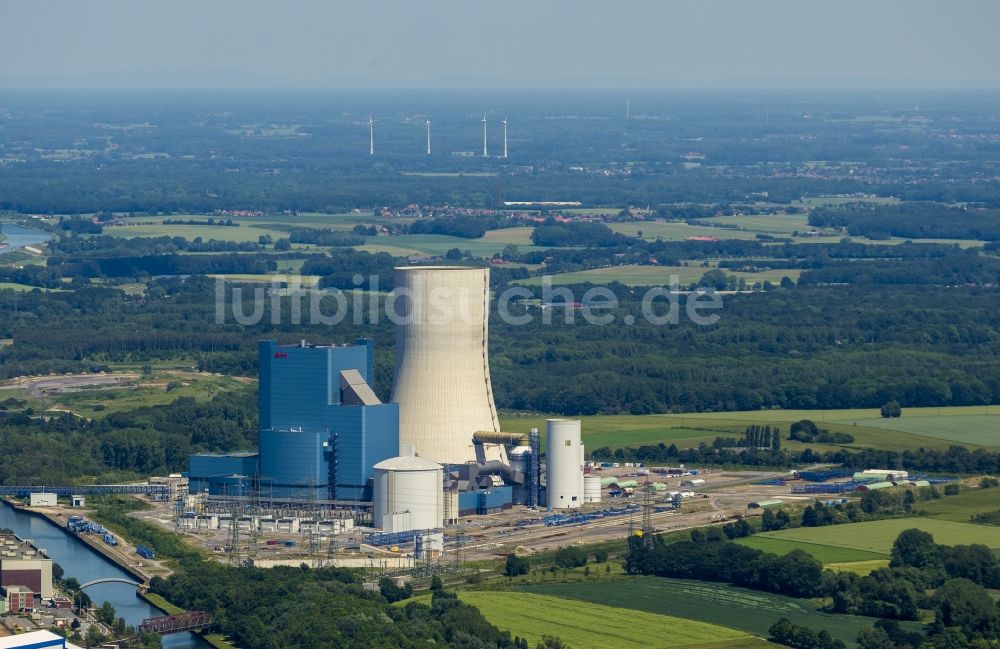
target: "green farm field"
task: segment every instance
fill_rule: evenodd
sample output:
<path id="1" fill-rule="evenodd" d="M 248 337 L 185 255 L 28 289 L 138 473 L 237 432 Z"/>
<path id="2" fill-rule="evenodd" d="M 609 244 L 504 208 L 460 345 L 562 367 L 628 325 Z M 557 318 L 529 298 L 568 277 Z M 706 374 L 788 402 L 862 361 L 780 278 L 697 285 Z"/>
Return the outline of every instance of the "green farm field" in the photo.
<path id="1" fill-rule="evenodd" d="M 757 232 L 707 226 L 691 225 L 685 222 L 665 221 L 649 221 L 607 224 L 613 231 L 630 236 L 637 237 L 639 232 L 642 231 L 642 238 L 647 240 L 684 241 L 689 237 L 700 236 L 712 236 L 722 239 L 733 239 L 750 240 L 754 239 Z"/>
<path id="2" fill-rule="evenodd" d="M 378 252 L 408 251 L 408 254 L 444 255 L 450 249 L 457 248 L 462 251 L 471 251 L 473 255 L 482 256 L 489 256 L 502 251 L 504 247 L 514 241 L 509 241 L 498 235 L 492 238 L 468 239 L 446 235 L 422 234 L 418 235 L 394 235 L 369 238 L 365 246 L 361 249 Z M 518 244 L 522 252 L 534 249 L 534 246 Z M 517 239 L 521 238 L 515 233 L 510 236 Z"/>
<path id="3" fill-rule="evenodd" d="M 487 231 L 479 241 L 488 241 L 497 243 L 512 244 L 520 246 L 533 246 L 531 236 L 535 228 L 526 226 L 525 227 L 505 228 Z"/>
<path id="4" fill-rule="evenodd" d="M 825 629 L 835 638 L 842 639 L 849 646 L 855 646 L 854 641 L 860 628 L 872 623 L 871 618 L 828 614 L 817 611 L 809 601 L 722 584 L 654 577 L 639 577 L 608 582 L 551 584 L 525 587 L 524 592 L 537 593 L 653 613 L 666 614 L 710 624 L 725 625 L 759 637 L 767 637 L 769 627 L 783 617 L 815 630 Z"/>
<path id="5" fill-rule="evenodd" d="M 881 197 L 875 196 L 859 197 L 819 196 L 814 197 L 805 197 L 795 203 L 811 207 L 830 206 L 837 206 L 852 203 L 893 204 L 898 204 L 900 200 L 894 197 Z"/>
<path id="6" fill-rule="evenodd" d="M 799 528 L 759 534 L 763 538 L 767 538 L 865 551 L 888 555 L 896 538 L 904 529 L 917 528 L 932 534 L 936 542 L 947 545 L 978 543 L 994 549 L 1000 549 L 1000 528 L 946 520 L 913 517 L 900 519 L 891 519 L 813 528 Z"/>
<path id="7" fill-rule="evenodd" d="M 886 558 L 886 554 L 865 550 L 783 539 L 764 536 L 759 534 L 735 540 L 738 544 L 779 555 L 784 555 L 796 549 L 803 550 L 825 565 L 830 564 L 839 564 L 869 561 L 882 560 Z"/>
<path id="8" fill-rule="evenodd" d="M 876 570 L 889 567 L 890 559 L 882 559 L 880 560 L 872 560 L 824 564 L 824 568 L 839 572 L 850 572 L 861 576 L 865 576 Z"/>
<path id="9" fill-rule="evenodd" d="M 459 593 L 461 600 L 478 608 L 489 621 L 501 629 L 528 639 L 531 647 L 544 635 L 557 636 L 574 649 L 605 649 L 609 647 L 624 649 L 666 649 L 676 647 L 699 648 L 717 647 L 730 649 L 768 646 L 762 641 L 749 637 L 746 632 L 712 624 L 651 612 L 606 605 L 595 600 L 587 602 L 533 592 L 470 592 Z"/>
<path id="10" fill-rule="evenodd" d="M 200 237 L 205 241 L 213 239 L 221 241 L 230 241 L 239 243 L 250 242 L 257 242 L 260 236 L 268 235 L 275 239 L 289 236 L 288 232 L 259 225 L 242 224 L 238 227 L 213 225 L 162 224 L 162 219 L 142 219 L 139 224 L 105 228 L 105 234 L 118 237 L 180 237 L 190 240 Z M 201 220 L 202 217 L 168 217 L 177 218 Z"/>
<path id="11" fill-rule="evenodd" d="M 734 216 L 708 217 L 704 220 L 716 223 L 741 227 L 752 232 L 770 234 L 778 236 L 789 236 L 796 231 L 805 231 L 810 229 L 806 215 L 756 215 Z"/>
<path id="12" fill-rule="evenodd" d="M 938 520 L 968 523 L 973 515 L 1000 510 L 1000 489 L 981 489 L 966 491 L 954 496 L 920 503 L 917 509 L 921 514 Z"/>
<path id="13" fill-rule="evenodd" d="M 694 225 L 684 222 L 650 221 L 608 224 L 614 231 L 631 236 L 637 236 L 640 231 L 643 239 L 652 240 L 681 241 L 693 236 L 712 236 L 724 240 L 755 240 L 758 233 L 779 237 L 791 237 L 796 243 L 837 243 L 845 236 L 830 231 L 820 236 L 792 236 L 795 231 L 803 233 L 812 229 L 806 215 L 791 215 L 760 215 L 705 217 L 702 222 L 739 227 L 740 229 L 710 225 Z M 985 242 L 972 239 L 910 239 L 895 237 L 882 240 L 875 240 L 864 237 L 850 237 L 858 242 L 894 245 L 910 240 L 916 242 L 957 244 L 963 247 L 982 247 Z"/>
<path id="14" fill-rule="evenodd" d="M 904 416 L 899 418 L 889 418 L 875 417 L 840 422 L 891 431 L 899 431 L 912 433 L 927 437 L 965 444 L 986 446 L 1000 444 L 1000 418 L 997 407 L 970 407 L 967 414 L 932 415 L 916 417 L 907 417 L 908 412 L 904 410 Z"/>
<path id="15" fill-rule="evenodd" d="M 319 283 L 320 276 L 316 275 L 309 275 L 287 274 L 275 273 L 277 274 L 213 274 L 208 277 L 225 279 L 230 282 L 239 283 L 270 283 L 275 282 L 292 284 L 304 287 L 314 287 Z"/>
<path id="16" fill-rule="evenodd" d="M 44 292 L 58 291 L 62 289 L 56 289 L 44 288 L 9 282 L 0 282 L 0 290 L 7 289 L 22 292 L 27 292 L 36 290 Z"/>
<path id="17" fill-rule="evenodd" d="M 605 415 L 581 417 L 585 445 L 589 448 L 635 446 L 662 442 L 694 446 L 715 436 L 740 433 L 750 424 L 780 426 L 784 433 L 792 422 L 809 419 L 830 430 L 850 433 L 856 438 L 851 447 L 867 447 L 900 450 L 922 446 L 928 448 L 946 448 L 955 442 L 940 435 L 930 436 L 914 432 L 925 418 L 935 419 L 941 427 L 951 419 L 961 422 L 965 417 L 976 416 L 994 422 L 995 430 L 1000 429 L 1000 406 L 968 406 L 970 407 L 906 408 L 902 417 L 891 421 L 908 425 L 900 430 L 854 425 L 854 421 L 880 419 L 878 409 L 806 410 L 771 410 L 681 414 L 635 415 Z M 546 417 L 537 415 L 523 416 L 504 412 L 501 417 L 505 431 L 527 432 L 534 426 L 544 433 Z M 1000 446 L 1000 439 L 985 440 L 972 446 Z M 808 445 L 784 440 L 784 447 L 799 448 Z"/>

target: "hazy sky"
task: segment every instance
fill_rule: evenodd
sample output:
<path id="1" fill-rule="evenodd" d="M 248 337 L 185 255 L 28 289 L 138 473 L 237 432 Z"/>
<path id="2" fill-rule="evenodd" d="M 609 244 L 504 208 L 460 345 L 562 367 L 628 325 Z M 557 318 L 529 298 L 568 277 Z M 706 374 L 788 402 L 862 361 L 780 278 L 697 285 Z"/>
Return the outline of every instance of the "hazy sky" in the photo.
<path id="1" fill-rule="evenodd" d="M 338 0 L 0 0 L 0 86 L 39 82 L 56 85 L 199 83 L 246 85 L 304 84 L 323 87 L 356 85 L 490 87 L 503 86 L 620 87 L 637 86 L 689 87 L 806 86 L 1000 87 L 1000 0 L 497 0 L 374 0 L 349 2 Z"/>

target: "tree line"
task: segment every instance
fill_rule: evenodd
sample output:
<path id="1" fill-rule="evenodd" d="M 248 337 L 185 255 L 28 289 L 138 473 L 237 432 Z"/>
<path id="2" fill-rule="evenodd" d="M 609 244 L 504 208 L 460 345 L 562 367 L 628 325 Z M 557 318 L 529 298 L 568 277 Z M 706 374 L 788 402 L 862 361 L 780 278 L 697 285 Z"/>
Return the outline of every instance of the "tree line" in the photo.
<path id="1" fill-rule="evenodd" d="M 929 533 L 914 528 L 901 532 L 892 545 L 890 565 L 863 576 L 849 572 L 824 570 L 820 562 L 799 548 L 780 556 L 728 541 L 718 528 L 692 531 L 690 539 L 667 544 L 661 536 L 654 536 L 652 544 L 638 537 L 631 538 L 625 564 L 629 573 L 719 582 L 801 598 L 825 597 L 829 613 L 859 615 L 893 621 L 920 619 L 920 609 L 930 609 L 935 617 L 924 634 L 903 631 L 897 622 L 864 628 L 858 642 L 865 649 L 896 649 L 924 647 L 968 647 L 985 646 L 1000 640 L 1000 611 L 987 590 L 1000 584 L 1000 565 L 990 549 L 978 544 L 948 546 L 937 544 Z M 802 649 L 844 646 L 822 632 L 816 633 L 783 619 L 770 628 L 773 641 Z M 947 640 L 955 644 L 938 644 Z"/>
<path id="2" fill-rule="evenodd" d="M 991 241 L 1000 241 L 1000 210 L 950 206 L 926 202 L 906 202 L 897 204 L 850 203 L 836 207 L 818 208 L 809 212 L 809 223 L 816 226 L 844 228 L 849 234 L 877 239 L 891 237 L 920 238 L 971 239 Z"/>

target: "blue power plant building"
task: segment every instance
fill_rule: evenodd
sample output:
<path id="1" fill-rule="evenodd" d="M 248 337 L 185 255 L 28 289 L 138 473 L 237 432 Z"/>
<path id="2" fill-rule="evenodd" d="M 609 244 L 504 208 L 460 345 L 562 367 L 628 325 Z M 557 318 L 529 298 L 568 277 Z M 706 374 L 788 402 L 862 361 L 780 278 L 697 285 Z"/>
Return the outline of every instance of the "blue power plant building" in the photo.
<path id="1" fill-rule="evenodd" d="M 371 500 L 372 465 L 399 454 L 399 411 L 397 403 L 381 403 L 370 386 L 374 376 L 374 349 L 371 340 L 361 339 L 350 345 L 312 345 L 305 342 L 295 345 L 278 345 L 273 339 L 259 342 L 259 409 L 260 445 L 258 454 L 200 454 L 191 456 L 189 476 L 191 493 L 208 491 L 211 495 L 226 495 L 228 488 L 242 491 L 238 477 L 251 476 L 262 495 L 278 499 L 305 499 L 351 501 Z"/>

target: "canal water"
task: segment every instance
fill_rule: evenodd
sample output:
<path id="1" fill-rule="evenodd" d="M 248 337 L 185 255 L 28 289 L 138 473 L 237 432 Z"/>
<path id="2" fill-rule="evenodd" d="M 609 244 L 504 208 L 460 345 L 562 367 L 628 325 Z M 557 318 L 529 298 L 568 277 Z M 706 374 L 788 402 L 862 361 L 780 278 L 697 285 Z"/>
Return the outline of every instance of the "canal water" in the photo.
<path id="1" fill-rule="evenodd" d="M 0 255 L 28 245 L 39 244 L 49 241 L 53 236 L 49 233 L 8 223 L 0 223 L 0 234 L 4 235 L 0 243 L 7 244 L 6 247 L 0 248 Z"/>
<path id="2" fill-rule="evenodd" d="M 20 538 L 32 540 L 35 546 L 46 550 L 47 555 L 62 566 L 67 577 L 75 577 L 81 584 L 96 578 L 115 577 L 134 579 L 131 575 L 66 531 L 43 518 L 25 513 L 0 502 L 0 528 L 11 528 Z M 137 596 L 135 588 L 127 584 L 111 584 L 94 585 L 85 591 L 98 606 L 106 600 L 114 606 L 118 616 L 124 618 L 128 624 L 136 626 L 144 619 L 165 614 Z M 196 636 L 188 633 L 163 636 L 164 648 L 175 649 L 202 649 L 210 646 Z"/>

